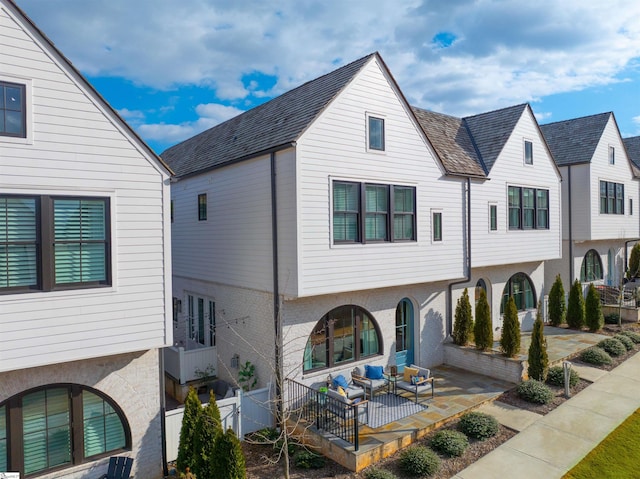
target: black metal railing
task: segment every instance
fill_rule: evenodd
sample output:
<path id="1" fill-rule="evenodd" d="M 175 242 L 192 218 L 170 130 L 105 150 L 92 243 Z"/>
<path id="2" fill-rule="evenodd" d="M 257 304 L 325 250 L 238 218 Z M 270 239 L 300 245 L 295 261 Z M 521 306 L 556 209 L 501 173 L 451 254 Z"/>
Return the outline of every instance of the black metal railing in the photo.
<path id="1" fill-rule="evenodd" d="M 353 445 L 356 452 L 359 447 L 359 422 L 366 423 L 368 419 L 368 405 L 366 401 L 354 404 L 347 404 L 341 400 L 330 396 L 325 392 L 310 387 L 290 379 L 286 379 L 286 408 L 288 413 L 320 431 L 325 431 L 346 441 Z"/>
<path id="2" fill-rule="evenodd" d="M 601 303 L 608 305 L 620 305 L 624 307 L 629 307 L 633 308 L 637 307 L 637 301 L 635 288 L 624 287 L 621 299 L 620 290 L 617 286 L 597 285 L 596 288 L 600 295 Z"/>

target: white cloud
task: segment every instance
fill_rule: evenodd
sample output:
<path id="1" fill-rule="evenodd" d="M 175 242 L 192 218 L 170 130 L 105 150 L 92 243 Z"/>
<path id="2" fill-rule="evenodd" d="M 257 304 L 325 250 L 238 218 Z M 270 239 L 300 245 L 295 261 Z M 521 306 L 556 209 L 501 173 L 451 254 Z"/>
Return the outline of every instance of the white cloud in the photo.
<path id="1" fill-rule="evenodd" d="M 176 124 L 159 123 L 155 124 L 143 124 L 137 127 L 137 131 L 147 140 L 159 141 L 165 144 L 170 144 L 179 142 L 195 135 L 243 112 L 236 108 L 218 104 L 200 104 L 194 109 L 199 116 L 198 120 Z"/>
<path id="2" fill-rule="evenodd" d="M 130 110 L 126 108 L 121 108 L 123 109 L 118 109 L 117 111 L 124 119 L 128 121 L 144 119 L 145 115 L 142 111 L 138 110 Z"/>
<path id="3" fill-rule="evenodd" d="M 457 115 L 471 114 L 525 101 L 535 101 L 543 96 L 622 81 L 618 76 L 634 58 L 640 58 L 640 3 L 635 0 L 613 0 L 605 2 L 543 0 L 525 3 L 520 0 L 459 0 L 451 3 L 438 0 L 412 0 L 401 2 L 377 2 L 374 9 L 369 0 L 306 2 L 291 0 L 252 2 L 225 0 L 193 0 L 185 3 L 172 0 L 111 0 L 107 2 L 16 0 L 71 60 L 84 72 L 92 76 L 120 76 L 142 85 L 164 90 L 185 85 L 213 88 L 218 99 L 240 102 L 248 97 L 257 98 L 278 94 L 373 51 L 379 49 L 409 101 L 423 107 Z M 276 85 L 265 92 L 244 78 L 255 73 L 277 77 Z M 456 41 L 442 43 L 443 35 Z"/>

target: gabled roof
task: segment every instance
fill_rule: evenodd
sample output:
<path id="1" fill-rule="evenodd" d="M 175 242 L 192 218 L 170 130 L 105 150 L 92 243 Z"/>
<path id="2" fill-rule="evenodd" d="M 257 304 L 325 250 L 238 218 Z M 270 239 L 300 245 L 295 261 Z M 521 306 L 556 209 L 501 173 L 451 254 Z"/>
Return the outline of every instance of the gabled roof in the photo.
<path id="1" fill-rule="evenodd" d="M 379 58 L 378 53 L 373 53 L 302 85 L 178 144 L 164 151 L 161 156 L 171 167 L 178 177 L 194 174 L 293 144 L 324 109 L 373 57 Z"/>
<path id="2" fill-rule="evenodd" d="M 599 114 L 542 125 L 540 127 L 558 167 L 574 164 L 589 163 L 593 157 L 596 147 L 613 112 Z"/>
<path id="3" fill-rule="evenodd" d="M 468 131 L 462 119 L 451 116 L 422 109 L 415 107 L 411 107 L 425 134 L 436 151 L 447 173 L 455 175 L 485 177 L 486 173 L 482 165 L 482 161 L 478 155 Z"/>
<path id="4" fill-rule="evenodd" d="M 6 7 L 10 13 L 22 20 L 31 28 L 33 33 L 42 41 L 45 46 L 64 67 L 66 67 L 76 81 L 86 88 L 96 102 L 106 110 L 107 114 L 111 115 L 112 119 L 124 129 L 158 166 L 168 174 L 173 174 L 168 165 L 160 158 L 118 113 L 75 67 L 72 63 L 20 8 L 11 0 L 0 0 L 0 4 Z"/>
<path id="5" fill-rule="evenodd" d="M 491 170 L 498 157 L 512 133 L 517 123 L 522 116 L 524 110 L 528 107 L 527 103 L 501 109 L 464 118 L 464 121 L 474 141 L 487 172 Z"/>
<path id="6" fill-rule="evenodd" d="M 624 138 L 623 141 L 624 145 L 627 151 L 628 156 L 636 168 L 640 168 L 640 136 Z"/>

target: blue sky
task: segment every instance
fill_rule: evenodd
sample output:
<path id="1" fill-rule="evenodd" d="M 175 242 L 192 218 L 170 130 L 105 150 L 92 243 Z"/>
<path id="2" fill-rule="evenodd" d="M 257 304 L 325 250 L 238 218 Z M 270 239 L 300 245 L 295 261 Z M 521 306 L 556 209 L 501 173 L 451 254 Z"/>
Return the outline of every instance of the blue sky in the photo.
<path id="1" fill-rule="evenodd" d="M 407 0 L 400 2 L 361 0 L 332 0 L 316 1 L 282 0 L 259 1 L 233 0 L 14 0 L 149 144 L 156 153 L 305 82 L 374 51 L 380 52 L 410 104 L 461 117 L 529 101 L 541 124 L 613 110 L 624 137 L 640 135 L 640 3 L 636 0 L 538 0 L 530 3 L 519 0 Z"/>

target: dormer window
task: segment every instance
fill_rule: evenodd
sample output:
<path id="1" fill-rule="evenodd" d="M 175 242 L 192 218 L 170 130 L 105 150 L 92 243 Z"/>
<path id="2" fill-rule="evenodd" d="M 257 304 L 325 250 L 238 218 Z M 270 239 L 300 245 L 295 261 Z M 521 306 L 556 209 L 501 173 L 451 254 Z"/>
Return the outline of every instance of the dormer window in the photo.
<path id="1" fill-rule="evenodd" d="M 531 141 L 525 140 L 524 143 L 524 163 L 530 165 L 534 164 L 533 163 L 533 144 Z"/>
<path id="2" fill-rule="evenodd" d="M 614 165 L 615 163 L 615 147 L 611 146 L 609 146 L 608 152 L 608 156 L 609 164 Z"/>
<path id="3" fill-rule="evenodd" d="M 25 85 L 18 84 L 0 81 L 0 136 L 8 136 L 13 137 L 26 138 L 26 114 Z"/>
<path id="4" fill-rule="evenodd" d="M 368 116 L 368 149 L 370 150 L 385 151 L 385 142 L 384 119 L 377 117 L 372 116 Z"/>

